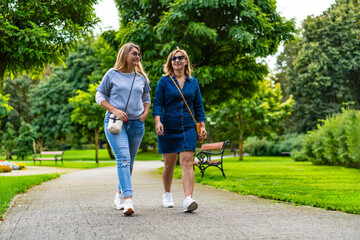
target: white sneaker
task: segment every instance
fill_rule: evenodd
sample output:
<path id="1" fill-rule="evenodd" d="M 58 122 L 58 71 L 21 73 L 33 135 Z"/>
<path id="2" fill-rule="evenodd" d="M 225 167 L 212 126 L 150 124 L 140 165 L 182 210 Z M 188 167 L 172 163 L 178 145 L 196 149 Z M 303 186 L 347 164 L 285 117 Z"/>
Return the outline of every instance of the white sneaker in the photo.
<path id="1" fill-rule="evenodd" d="M 124 209 L 123 214 L 127 215 L 131 215 L 134 214 L 133 200 L 131 199 L 126 199 L 124 205 Z"/>
<path id="2" fill-rule="evenodd" d="M 195 211 L 198 207 L 198 205 L 196 201 L 190 197 L 192 196 L 190 195 L 186 197 L 183 203 L 184 212 L 190 212 Z"/>
<path id="3" fill-rule="evenodd" d="M 170 192 L 165 192 L 167 193 L 163 194 L 163 203 L 165 208 L 170 208 L 174 207 L 174 201 L 173 203 L 172 193 Z"/>
<path id="4" fill-rule="evenodd" d="M 116 203 L 116 208 L 120 210 L 123 210 L 124 208 L 124 200 L 123 195 L 121 192 L 120 195 L 117 191 L 114 201 L 115 205 Z"/>

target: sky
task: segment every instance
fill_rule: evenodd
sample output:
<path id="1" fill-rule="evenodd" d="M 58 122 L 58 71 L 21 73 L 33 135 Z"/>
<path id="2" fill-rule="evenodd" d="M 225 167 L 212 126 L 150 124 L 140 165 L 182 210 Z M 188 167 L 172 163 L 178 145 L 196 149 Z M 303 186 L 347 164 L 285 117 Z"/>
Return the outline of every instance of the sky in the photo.
<path id="1" fill-rule="evenodd" d="M 297 27 L 301 27 L 301 22 L 309 15 L 317 16 L 330 7 L 336 0 L 277 0 L 277 11 L 283 16 L 287 19 L 295 18 Z M 101 19 L 102 23 L 96 28 L 96 32 L 99 33 L 103 30 L 110 29 L 119 30 L 119 23 L 118 12 L 114 0 L 99 0 L 99 3 L 95 7 L 95 11 L 97 16 Z M 280 53 L 283 49 L 282 45 L 278 50 L 278 53 L 274 56 L 270 56 L 264 60 L 268 63 L 270 69 L 273 70 L 275 69 L 276 55 Z"/>

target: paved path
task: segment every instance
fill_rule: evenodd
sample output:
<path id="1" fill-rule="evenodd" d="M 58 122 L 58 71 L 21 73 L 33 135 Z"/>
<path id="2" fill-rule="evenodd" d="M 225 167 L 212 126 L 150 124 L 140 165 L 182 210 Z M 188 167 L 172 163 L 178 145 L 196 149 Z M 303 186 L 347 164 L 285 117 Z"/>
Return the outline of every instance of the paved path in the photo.
<path id="1" fill-rule="evenodd" d="M 121 211 L 116 210 L 112 201 L 115 194 L 116 174 L 116 167 L 108 167 L 75 172 L 64 175 L 57 179 L 35 187 L 19 197 L 7 215 L 4 222 L 0 227 L 0 239 L 135 239 L 360 239 L 360 216 L 302 206 L 294 206 L 250 196 L 244 196 L 196 184 L 194 197 L 199 203 L 199 209 L 193 213 L 182 213 L 182 192 L 181 181 L 175 180 L 173 186 L 175 207 L 171 209 L 164 209 L 161 204 L 162 194 L 161 176 L 156 173 L 156 168 L 162 165 L 158 162 L 136 162 L 133 179 L 135 215 L 128 217 L 123 215 Z"/>

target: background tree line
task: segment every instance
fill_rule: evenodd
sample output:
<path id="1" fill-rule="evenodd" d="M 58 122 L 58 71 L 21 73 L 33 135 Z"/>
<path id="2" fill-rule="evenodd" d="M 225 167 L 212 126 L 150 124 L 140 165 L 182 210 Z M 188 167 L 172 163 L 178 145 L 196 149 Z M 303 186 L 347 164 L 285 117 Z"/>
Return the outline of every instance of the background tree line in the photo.
<path id="1" fill-rule="evenodd" d="M 93 100 L 94 90 L 105 72 L 113 66 L 119 46 L 129 41 L 139 44 L 143 53 L 143 63 L 151 81 L 152 99 L 167 56 L 176 46 L 187 50 L 195 67 L 194 76 L 199 80 L 207 114 L 213 124 L 211 142 L 229 138 L 242 149 L 242 141 L 249 136 L 255 136 L 273 138 L 277 135 L 292 132 L 305 132 L 315 127 L 317 120 L 325 118 L 327 114 L 340 111 L 342 103 L 358 107 L 359 67 L 359 10 L 357 1 L 339 0 L 320 16 L 306 19 L 299 37 L 295 39 L 294 20 L 289 21 L 279 15 L 274 1 L 204 1 L 116 0 L 121 22 L 119 31 L 107 31 L 96 37 L 84 36 L 96 22 L 95 18 L 85 18 L 82 23 L 66 28 L 73 31 L 68 45 L 51 57 L 42 57 L 43 50 L 29 47 L 26 42 L 16 38 L 11 53 L 20 51 L 22 45 L 32 54 L 39 52 L 39 64 L 27 57 L 29 64 L 9 63 L 5 71 L 4 86 L 0 100 L 0 111 L 3 142 L 8 142 L 9 131 L 18 136 L 22 121 L 29 124 L 38 148 L 62 148 L 94 142 L 98 138 L 104 142 L 102 119 L 104 112 Z M 268 74 L 267 66 L 260 59 L 276 52 L 280 43 L 285 43 L 285 50 L 278 60 L 279 73 L 270 80 L 264 77 Z M 149 114 L 142 149 L 157 146 L 153 119 Z M 86 1 L 78 9 L 93 16 L 92 2 Z M 1 26 L 0 31 L 7 32 L 0 40 L 7 43 L 14 33 Z M 23 27 L 24 29 L 40 27 L 42 19 Z M 50 33 L 42 36 L 43 41 L 55 42 Z M 41 75 L 33 75 L 46 66 L 46 71 Z M 43 9 L 46 4 L 33 2 L 34 7 L 40 4 Z M 6 126 L 9 122 L 13 125 L 13 130 Z M 2 20 L 8 16 L 2 11 Z M 7 27 L 12 21 L 6 20 Z M 30 22 L 33 16 L 27 15 Z M 14 25 L 13 30 L 21 27 Z"/>

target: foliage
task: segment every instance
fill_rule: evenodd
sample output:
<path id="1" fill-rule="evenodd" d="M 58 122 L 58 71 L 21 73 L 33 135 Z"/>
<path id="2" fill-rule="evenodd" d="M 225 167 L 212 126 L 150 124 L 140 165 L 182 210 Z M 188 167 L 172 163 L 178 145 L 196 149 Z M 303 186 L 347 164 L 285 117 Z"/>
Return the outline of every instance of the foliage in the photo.
<path id="1" fill-rule="evenodd" d="M 21 176 L 14 177 L 12 176 L 0 176 L 0 219 L 7 208 L 12 199 L 18 194 L 26 192 L 30 188 L 35 185 L 39 185 L 43 182 L 56 178 L 60 176 L 59 174 L 45 174 L 43 175 Z"/>
<path id="2" fill-rule="evenodd" d="M 81 142 L 89 136 L 84 128 L 71 122 L 71 113 L 74 107 L 69 103 L 68 99 L 74 96 L 76 89 L 83 90 L 87 90 L 89 83 L 93 81 L 97 82 L 99 79 L 93 80 L 88 77 L 100 66 L 101 62 L 96 56 L 93 46 L 95 40 L 89 38 L 78 44 L 80 45 L 69 55 L 65 62 L 66 67 L 58 66 L 47 82 L 43 82 L 36 88 L 31 91 L 32 112 L 35 118 L 32 125 L 40 130 L 41 135 L 39 143 L 42 145 L 42 140 L 47 147 L 54 145 L 59 145 L 57 148 L 61 147 L 59 144 L 52 144 L 56 141 L 73 140 L 76 142 Z"/>
<path id="3" fill-rule="evenodd" d="M 5 128 L 5 129 L 0 139 L 2 143 L 2 149 L 0 150 L 4 150 L 7 154 L 6 155 L 6 159 L 11 159 L 11 153 L 15 146 L 15 139 L 17 135 L 17 133 L 13 125 L 9 122 L 7 122 Z"/>
<path id="4" fill-rule="evenodd" d="M 347 110 L 343 109 L 341 114 L 329 116 L 326 120 L 323 121 L 323 125 L 318 124 L 317 129 L 310 132 L 305 137 L 301 151 L 296 153 L 296 157 L 302 159 L 307 159 L 315 164 L 328 165 L 336 165 L 350 167 L 360 167 L 360 155 L 358 147 L 360 142 L 360 113 L 355 110 Z"/>
<path id="5" fill-rule="evenodd" d="M 284 102 L 283 103 L 279 84 L 272 85 L 271 81 L 264 79 L 259 85 L 259 89 L 251 98 L 243 99 L 239 95 L 235 95 L 235 97 L 222 105 L 219 109 L 215 109 L 213 113 L 210 116 L 212 120 L 216 122 L 215 136 L 216 134 L 220 138 L 225 139 L 238 140 L 239 145 L 240 159 L 241 161 L 243 151 L 242 146 L 243 140 L 248 137 L 256 135 L 260 137 L 265 136 L 271 137 L 272 135 L 280 132 L 282 127 L 282 122 L 284 118 L 290 114 L 291 108 L 293 101 L 291 97 Z"/>
<path id="6" fill-rule="evenodd" d="M 339 0 L 327 10 L 317 17 L 309 17 L 304 21 L 303 26 L 302 39 L 298 42 L 285 47 L 285 51 L 281 57 L 284 59 L 279 67 L 282 73 L 286 72 L 286 75 L 281 77 L 287 92 L 293 95 L 296 103 L 291 120 L 294 124 L 291 130 L 299 132 L 305 132 L 312 129 L 316 126 L 318 119 L 325 119 L 329 114 L 341 112 L 341 108 L 344 103 L 359 109 L 360 105 L 360 10 L 360 5 L 358 1 L 344 0 Z"/>
<path id="7" fill-rule="evenodd" d="M 244 161 L 239 161 L 235 158 L 226 158 L 224 161 L 224 169 L 226 176 L 225 180 L 218 168 L 210 168 L 206 170 L 204 178 L 201 178 L 200 170 L 195 171 L 195 181 L 218 188 L 224 189 L 244 195 L 254 195 L 259 197 L 289 202 L 296 205 L 306 205 L 330 210 L 334 210 L 356 214 L 360 214 L 360 172 L 356 169 L 350 169 L 342 167 L 328 166 L 315 166 L 309 162 L 295 162 L 287 157 L 244 157 Z M 177 167 L 174 174 L 174 178 L 181 179 L 181 167 Z"/>
<path id="8" fill-rule="evenodd" d="M 31 111 L 35 118 L 32 124 L 39 134 L 41 145 L 43 140 L 46 144 L 54 140 L 65 139 L 72 131 L 70 118 L 72 107 L 68 102 L 68 100 L 72 95 L 73 90 L 71 84 L 65 81 L 66 77 L 66 72 L 61 69 L 55 70 L 55 74 L 50 77 L 49 81 L 41 84 L 30 92 L 31 98 L 30 100 L 32 105 Z"/>
<path id="9" fill-rule="evenodd" d="M 95 132 L 96 157 L 96 162 L 98 162 L 98 133 L 101 128 L 103 129 L 103 124 L 102 124 L 105 112 L 103 108 L 99 107 L 95 100 L 96 89 L 99 84 L 90 84 L 87 93 L 81 90 L 77 90 L 75 97 L 69 99 L 69 102 L 73 105 L 74 109 L 71 114 L 71 120 L 76 123 L 80 125 L 86 126 L 90 130 L 94 130 Z"/>
<path id="10" fill-rule="evenodd" d="M 12 168 L 8 166 L 4 165 L 0 165 L 0 173 L 7 172 L 11 172 L 12 170 Z"/>
<path id="11" fill-rule="evenodd" d="M 101 124 L 103 121 L 105 110 L 98 105 L 95 100 L 96 89 L 99 84 L 90 84 L 88 88 L 88 92 L 86 92 L 81 90 L 77 90 L 75 96 L 69 99 L 69 102 L 73 105 L 74 109 L 71 114 L 71 120 L 79 124 L 87 126 L 88 129 L 93 130 L 96 128 L 104 128 Z"/>
<path id="12" fill-rule="evenodd" d="M 257 82 L 262 80 L 263 75 L 267 73 L 267 69 L 264 64 L 255 62 L 257 57 L 263 57 L 275 53 L 280 42 L 285 42 L 291 39 L 294 31 L 294 21 L 288 21 L 277 13 L 275 1 L 268 0 L 262 1 L 238 1 L 232 0 L 198 1 L 176 0 L 165 1 L 161 0 L 115 0 L 120 13 L 121 27 L 117 36 L 121 44 L 131 41 L 140 44 L 144 58 L 144 67 L 148 72 L 152 83 L 151 87 L 155 89 L 156 83 L 163 73 L 162 69 L 168 54 L 178 46 L 186 50 L 196 68 L 193 75 L 198 79 L 201 86 L 206 108 L 219 105 L 224 101 L 232 98 L 234 92 L 248 98 L 256 90 Z"/>
<path id="13" fill-rule="evenodd" d="M 93 4 L 97 3 L 97 0 L 86 0 L 72 1 L 68 0 L 60 1 L 46 1 L 30 0 L 24 1 L 9 0 L 1 2 L 0 19 L 0 83 L 2 91 L 4 75 L 11 73 L 15 75 L 24 71 L 38 72 L 43 70 L 47 63 L 53 62 L 57 63 L 61 61 L 62 56 L 70 50 L 76 40 L 94 27 L 98 20 L 95 16 Z"/>
<path id="14" fill-rule="evenodd" d="M 288 134 L 280 137 L 276 137 L 274 140 L 269 140 L 265 138 L 260 139 L 257 137 L 248 137 L 244 142 L 244 152 L 248 153 L 253 156 L 282 156 L 284 152 L 292 152 L 296 150 L 300 150 L 302 146 L 302 142 L 304 138 L 304 135 Z"/>
<path id="15" fill-rule="evenodd" d="M 4 117 L 9 114 L 9 113 L 13 108 L 9 105 L 8 100 L 9 102 L 9 95 L 4 95 L 0 93 L 0 119 Z"/>
<path id="16" fill-rule="evenodd" d="M 24 157 L 33 153 L 33 143 L 37 137 L 37 133 L 36 133 L 31 125 L 25 122 L 22 122 L 19 130 L 19 134 L 15 140 L 15 146 L 13 150 L 13 153 L 18 157 L 16 158 L 24 160 Z"/>

